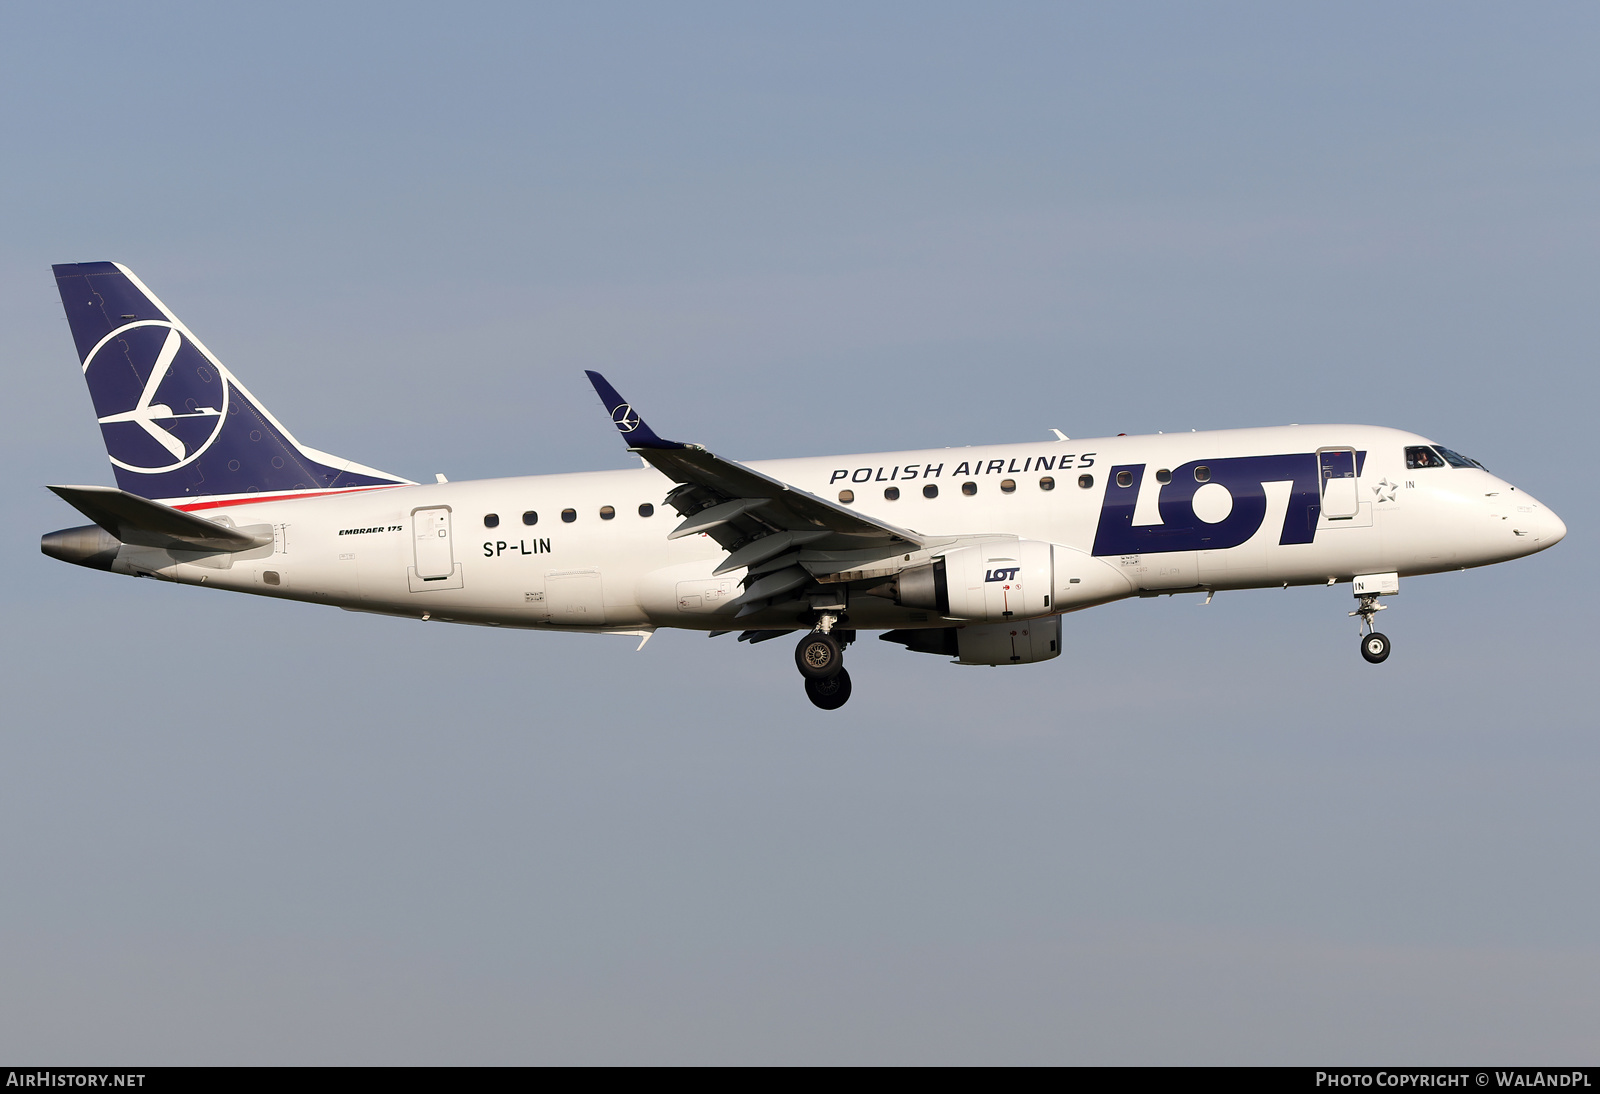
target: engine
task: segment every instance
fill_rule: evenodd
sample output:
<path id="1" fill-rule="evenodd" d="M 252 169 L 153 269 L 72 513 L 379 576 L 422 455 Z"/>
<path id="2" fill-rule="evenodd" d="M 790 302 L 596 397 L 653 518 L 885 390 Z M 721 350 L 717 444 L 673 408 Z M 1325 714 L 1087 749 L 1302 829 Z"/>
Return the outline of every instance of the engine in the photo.
<path id="1" fill-rule="evenodd" d="M 946 552 L 930 564 L 906 569 L 882 589 L 901 605 L 935 611 L 948 618 L 984 622 L 1007 623 L 1070 611 L 1120 598 L 1132 592 L 1132 587 L 1116 568 L 1081 551 L 1057 544 L 997 535 Z"/>

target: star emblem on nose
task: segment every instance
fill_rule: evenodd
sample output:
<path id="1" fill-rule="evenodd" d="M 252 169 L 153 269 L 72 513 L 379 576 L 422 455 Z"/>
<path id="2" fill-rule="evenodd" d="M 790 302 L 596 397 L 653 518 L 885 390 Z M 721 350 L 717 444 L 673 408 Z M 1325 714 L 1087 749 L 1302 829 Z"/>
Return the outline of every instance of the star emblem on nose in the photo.
<path id="1" fill-rule="evenodd" d="M 1398 484 L 1391 482 L 1385 478 L 1372 487 L 1378 503 L 1391 502 L 1395 501 Z"/>

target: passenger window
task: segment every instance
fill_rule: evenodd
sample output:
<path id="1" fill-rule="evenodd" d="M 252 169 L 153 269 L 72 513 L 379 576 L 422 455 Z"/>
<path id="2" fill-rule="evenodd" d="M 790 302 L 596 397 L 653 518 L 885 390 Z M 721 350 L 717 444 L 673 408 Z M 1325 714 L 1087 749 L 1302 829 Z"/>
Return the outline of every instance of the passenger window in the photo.
<path id="1" fill-rule="evenodd" d="M 967 496 L 973 496 L 978 492 L 977 484 L 971 481 L 962 484 L 961 489 L 963 494 Z"/>
<path id="2" fill-rule="evenodd" d="M 650 503 L 644 503 L 639 505 L 638 510 L 639 516 L 643 518 L 648 518 L 654 515 L 654 505 Z"/>
<path id="3" fill-rule="evenodd" d="M 614 507 L 608 505 L 602 507 L 599 511 L 600 518 L 603 520 L 612 520 L 615 516 L 615 511 Z"/>
<path id="4" fill-rule="evenodd" d="M 886 500 L 893 501 L 898 500 L 900 496 L 899 488 L 891 486 L 884 489 L 884 496 Z"/>
<path id="5" fill-rule="evenodd" d="M 522 515 L 522 523 L 527 526 L 532 526 L 537 524 L 538 520 L 538 515 L 536 511 L 525 511 Z"/>
<path id="6" fill-rule="evenodd" d="M 1083 489 L 1089 489 L 1093 487 L 1094 483 L 1094 478 L 1092 474 L 1083 474 L 1078 479 L 1078 485 Z"/>
<path id="7" fill-rule="evenodd" d="M 566 523 L 571 523 L 575 521 L 577 517 L 575 509 L 568 508 L 561 511 L 561 520 Z"/>
<path id="8" fill-rule="evenodd" d="M 1194 477 L 1197 482 L 1206 482 L 1210 480 L 1211 475 L 1209 467 L 1204 464 L 1195 468 L 1194 473 Z"/>
<path id="9" fill-rule="evenodd" d="M 1411 470 L 1446 467 L 1446 463 L 1442 457 L 1431 448 L 1424 446 L 1412 446 L 1405 448 L 1406 464 L 1407 468 Z"/>
<path id="10" fill-rule="evenodd" d="M 838 495 L 838 499 L 841 503 L 848 504 L 853 503 L 854 499 L 854 494 L 852 490 L 846 489 L 840 491 Z"/>
<path id="11" fill-rule="evenodd" d="M 924 486 L 922 492 L 924 497 L 930 499 L 936 498 L 939 493 L 937 484 L 929 484 Z"/>
<path id="12" fill-rule="evenodd" d="M 1012 479 L 1004 479 L 1000 484 L 1000 488 L 1003 493 L 1013 493 L 1016 489 L 1016 482 Z"/>
<path id="13" fill-rule="evenodd" d="M 1131 487 L 1133 480 L 1131 472 L 1125 470 L 1117 472 L 1116 479 L 1117 486 L 1124 488 Z"/>
<path id="14" fill-rule="evenodd" d="M 485 515 L 483 519 L 484 526 L 488 528 L 496 528 L 500 522 L 498 514 L 491 513 Z"/>
<path id="15" fill-rule="evenodd" d="M 1054 489 L 1055 485 L 1055 481 L 1053 477 L 1049 476 L 1044 476 L 1039 481 L 1039 486 L 1042 491 L 1050 491 Z"/>
<path id="16" fill-rule="evenodd" d="M 1171 483 L 1171 473 L 1170 469 L 1161 469 L 1156 472 L 1155 477 L 1158 483 L 1163 484 Z"/>

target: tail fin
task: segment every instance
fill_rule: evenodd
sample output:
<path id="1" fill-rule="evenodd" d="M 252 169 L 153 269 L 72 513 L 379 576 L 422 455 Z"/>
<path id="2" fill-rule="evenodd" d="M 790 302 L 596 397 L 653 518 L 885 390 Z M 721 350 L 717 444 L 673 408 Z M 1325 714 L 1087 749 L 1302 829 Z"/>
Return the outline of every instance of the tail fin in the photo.
<path id="1" fill-rule="evenodd" d="M 177 503 L 201 497 L 320 493 L 350 488 L 410 484 L 407 480 L 302 446 L 249 392 L 163 303 L 123 265 L 101 262 L 53 266 L 58 287 L 119 487 L 130 494 Z"/>

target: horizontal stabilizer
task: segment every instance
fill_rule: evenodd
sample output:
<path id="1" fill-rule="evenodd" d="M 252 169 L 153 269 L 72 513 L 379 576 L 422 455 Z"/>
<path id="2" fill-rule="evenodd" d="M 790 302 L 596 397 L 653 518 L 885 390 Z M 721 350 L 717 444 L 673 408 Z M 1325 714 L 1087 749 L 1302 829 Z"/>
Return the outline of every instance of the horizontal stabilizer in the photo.
<path id="1" fill-rule="evenodd" d="M 236 552 L 265 546 L 273 542 L 270 534 L 257 535 L 237 530 L 119 489 L 96 486 L 50 486 L 51 490 L 106 531 L 124 543 L 168 549 Z"/>

